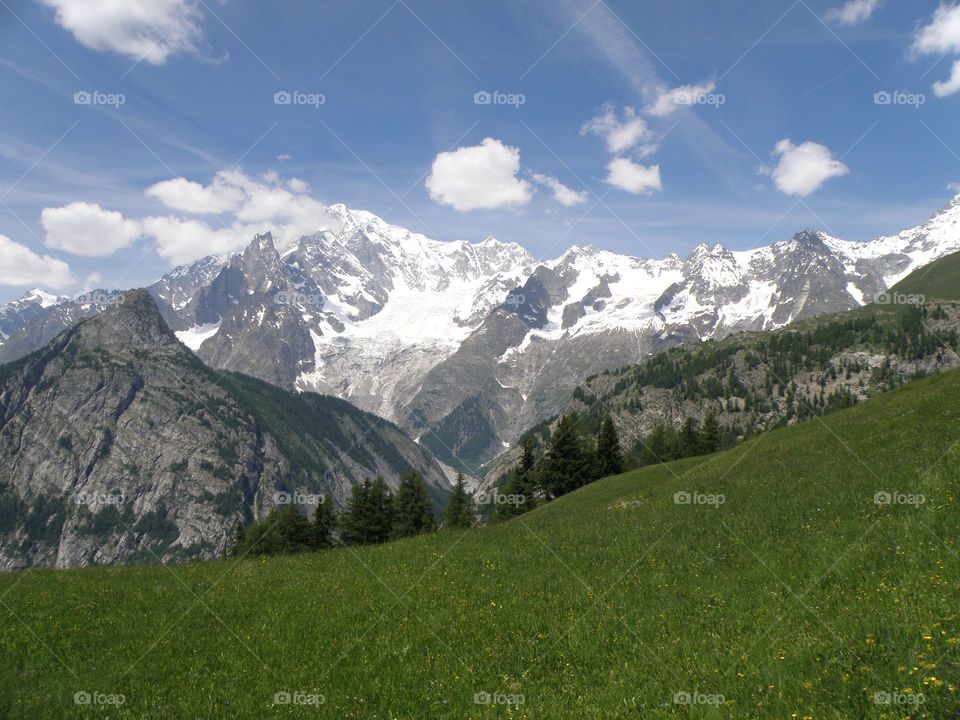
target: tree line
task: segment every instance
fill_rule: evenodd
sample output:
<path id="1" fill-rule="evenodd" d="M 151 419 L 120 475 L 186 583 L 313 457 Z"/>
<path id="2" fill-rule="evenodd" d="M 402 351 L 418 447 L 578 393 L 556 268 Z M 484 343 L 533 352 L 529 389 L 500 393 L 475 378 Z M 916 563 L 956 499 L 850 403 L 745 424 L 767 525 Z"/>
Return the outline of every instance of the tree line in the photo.
<path id="1" fill-rule="evenodd" d="M 438 528 L 431 506 L 425 481 L 417 471 L 411 470 L 404 474 L 395 494 L 381 477 L 354 485 L 346 508 L 338 515 L 330 496 L 319 498 L 311 517 L 295 504 L 276 506 L 267 516 L 247 526 L 241 522 L 236 526 L 232 552 L 236 556 L 286 554 L 326 549 L 341 545 L 348 546 L 380 543 L 430 533 Z M 441 522 L 444 528 L 467 528 L 474 524 L 476 517 L 473 501 L 460 474 L 446 506 Z"/>

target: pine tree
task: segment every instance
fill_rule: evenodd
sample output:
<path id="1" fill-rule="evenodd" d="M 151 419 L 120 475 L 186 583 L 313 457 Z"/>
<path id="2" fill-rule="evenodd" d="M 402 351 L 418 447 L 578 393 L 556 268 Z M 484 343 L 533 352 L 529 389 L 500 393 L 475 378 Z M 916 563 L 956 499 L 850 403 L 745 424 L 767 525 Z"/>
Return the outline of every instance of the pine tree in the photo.
<path id="1" fill-rule="evenodd" d="M 573 413 L 561 417 L 548 442 L 544 457 L 539 467 L 540 481 L 547 495 L 554 498 L 568 493 L 593 479 L 594 469 L 592 454 L 584 445 L 578 431 L 578 416 Z"/>
<path id="2" fill-rule="evenodd" d="M 720 426 L 715 414 L 711 411 L 706 414 L 703 421 L 701 436 L 702 440 L 702 448 L 704 453 L 713 453 L 720 449 L 721 443 L 721 431 Z"/>
<path id="3" fill-rule="evenodd" d="M 231 551 L 231 555 L 237 555 L 241 553 L 245 546 L 246 534 L 246 530 L 242 520 L 238 520 L 234 532 L 234 540 Z"/>
<path id="4" fill-rule="evenodd" d="M 334 543 L 334 538 L 333 534 L 337 524 L 336 512 L 333 506 L 333 502 L 329 495 L 325 495 L 315 508 L 313 524 L 313 543 L 315 548 L 322 549 L 333 547 Z"/>
<path id="5" fill-rule="evenodd" d="M 673 459 L 674 430 L 663 423 L 657 425 L 645 441 L 641 460 L 643 465 L 652 465 L 667 462 Z"/>
<path id="6" fill-rule="evenodd" d="M 466 490 L 462 473 L 458 473 L 455 486 L 446 506 L 443 524 L 444 528 L 467 528 L 472 526 L 475 518 L 472 499 Z"/>
<path id="7" fill-rule="evenodd" d="M 612 419 L 609 414 L 603 418 L 597 434 L 596 445 L 596 473 L 600 478 L 619 474 L 623 471 L 623 454 L 618 435 Z"/>
<path id="8" fill-rule="evenodd" d="M 678 450 L 676 454 L 677 457 L 690 457 L 700 454 L 700 438 L 693 419 L 688 417 L 685 421 L 680 432 L 678 440 Z"/>
<path id="9" fill-rule="evenodd" d="M 393 496 L 383 477 L 377 477 L 372 483 L 368 499 L 370 516 L 369 527 L 370 531 L 368 543 L 381 543 L 390 539 L 393 526 L 394 515 Z"/>
<path id="10" fill-rule="evenodd" d="M 502 494 L 515 501 L 499 503 L 495 509 L 495 518 L 501 520 L 528 512 L 535 507 L 537 482 L 535 472 L 536 461 L 534 440 L 528 436 L 521 440 L 522 456 L 517 466 L 511 473 L 508 481 L 504 487 Z"/>
<path id="11" fill-rule="evenodd" d="M 432 531 L 435 527 L 435 523 L 430 507 L 426 486 L 420 474 L 414 470 L 410 470 L 402 476 L 398 490 L 394 500 L 394 522 L 391 537 L 398 538 L 413 536 Z"/>
<path id="12" fill-rule="evenodd" d="M 357 484 L 352 487 L 351 496 L 346 511 L 341 517 L 342 532 L 341 537 L 346 544 L 362 544 L 368 542 L 370 518 L 370 494 L 373 482 L 366 478 L 362 483 Z"/>

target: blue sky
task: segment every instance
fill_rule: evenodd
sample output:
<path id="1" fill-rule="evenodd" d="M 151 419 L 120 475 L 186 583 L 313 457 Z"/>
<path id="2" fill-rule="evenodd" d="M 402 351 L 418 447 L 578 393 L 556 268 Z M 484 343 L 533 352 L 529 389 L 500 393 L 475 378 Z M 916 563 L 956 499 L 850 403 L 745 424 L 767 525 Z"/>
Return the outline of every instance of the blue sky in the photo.
<path id="1" fill-rule="evenodd" d="M 0 301 L 39 285 L 71 295 L 91 286 L 126 287 L 149 283 L 177 262 L 234 248 L 255 231 L 281 228 L 289 235 L 324 224 L 323 204 L 342 202 L 438 239 L 514 240 L 542 258 L 556 256 L 572 244 L 589 244 L 646 257 L 686 253 L 701 241 L 742 249 L 783 239 L 809 226 L 857 241 L 921 223 L 947 201 L 960 176 L 960 8 L 933 0 L 725 0 L 555 0 L 459 2 L 416 0 L 305 3 L 169 0 L 132 1 L 118 11 L 91 0 L 4 1 L 0 6 Z M 475 102 L 483 92 L 499 94 L 488 105 Z"/>

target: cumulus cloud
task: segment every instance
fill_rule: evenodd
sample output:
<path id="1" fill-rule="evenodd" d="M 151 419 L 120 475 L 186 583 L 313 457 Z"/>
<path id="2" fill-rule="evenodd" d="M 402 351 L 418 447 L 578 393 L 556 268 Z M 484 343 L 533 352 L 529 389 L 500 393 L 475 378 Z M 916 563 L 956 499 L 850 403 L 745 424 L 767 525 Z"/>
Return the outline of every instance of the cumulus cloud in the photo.
<path id="1" fill-rule="evenodd" d="M 197 4 L 188 0 L 39 0 L 45 5 L 54 9 L 56 22 L 85 46 L 98 51 L 110 51 L 156 65 L 163 65 L 168 57 L 181 53 L 198 53 L 197 47 L 203 36 L 201 25 L 202 15 Z"/>
<path id="2" fill-rule="evenodd" d="M 601 110 L 599 114 L 583 125 L 581 129 L 581 135 L 592 134 L 604 139 L 610 153 L 621 153 L 636 147 L 642 142 L 649 140 L 652 134 L 645 120 L 639 116 L 634 108 L 626 106 L 623 110 L 623 119 L 619 118 L 613 104 L 607 103 Z M 649 154 L 656 149 L 653 145 L 646 143 L 639 148 L 640 153 L 644 155 Z"/>
<path id="3" fill-rule="evenodd" d="M 576 191 L 563 184 L 553 176 L 548 174 L 534 173 L 532 176 L 536 182 L 546 187 L 553 193 L 554 199 L 562 205 L 569 207 L 575 206 L 586 202 L 590 193 L 586 191 Z"/>
<path id="4" fill-rule="evenodd" d="M 826 20 L 840 25 L 853 26 L 864 22 L 871 18 L 881 4 L 881 0 L 849 0 L 841 6 L 834 8 L 827 12 L 826 16 Z"/>
<path id="5" fill-rule="evenodd" d="M 15 242 L 6 236 L 0 234 L 0 284 L 4 285 L 21 286 L 40 285 L 55 288 L 63 288 L 72 284 L 74 279 L 67 264 L 48 255 L 40 255 L 24 245 Z"/>
<path id="6" fill-rule="evenodd" d="M 960 4 L 943 4 L 938 7 L 930 23 L 917 29 L 911 49 L 913 56 L 928 55 L 960 54 Z M 934 82 L 933 89 L 937 97 L 944 97 L 960 92 L 960 60 L 956 60 L 953 65 L 950 78 L 945 81 Z"/>
<path id="7" fill-rule="evenodd" d="M 125 219 L 121 213 L 102 209 L 99 205 L 85 202 L 76 202 L 56 208 L 43 208 L 40 220 L 46 232 L 44 242 L 47 246 L 83 256 L 92 257 L 106 256 L 132 244 L 141 235 L 138 222 Z"/>
<path id="8" fill-rule="evenodd" d="M 630 193 L 637 194 L 648 194 L 662 189 L 662 185 L 659 165 L 645 166 L 626 158 L 619 157 L 611 160 L 607 167 L 608 174 L 606 180 L 608 184 Z"/>
<path id="9" fill-rule="evenodd" d="M 657 99 L 646 109 L 649 114 L 658 117 L 662 117 L 670 114 L 679 107 L 696 105 L 702 97 L 711 93 L 716 89 L 716 84 L 710 80 L 699 84 L 684 85 L 674 88 L 661 87 L 658 91 Z"/>
<path id="10" fill-rule="evenodd" d="M 828 179 L 843 176 L 849 173 L 849 168 L 842 162 L 833 158 L 831 151 L 826 146 L 809 141 L 795 146 L 790 139 L 783 139 L 775 147 L 773 155 L 778 161 L 775 168 L 763 172 L 770 175 L 781 192 L 791 196 L 805 197 L 819 189 Z"/>
<path id="11" fill-rule="evenodd" d="M 253 239 L 256 229 L 245 235 L 239 228 L 212 228 L 202 220 L 168 217 L 148 217 L 143 220 L 143 230 L 145 235 L 155 239 L 157 252 L 172 264 L 185 264 L 209 255 L 223 255 L 242 249 Z"/>
<path id="12" fill-rule="evenodd" d="M 433 161 L 431 172 L 426 181 L 426 189 L 433 200 L 462 212 L 478 209 L 509 208 L 521 206 L 529 202 L 532 197 L 532 187 L 530 183 L 517 177 L 520 170 L 520 151 L 492 138 L 486 138 L 477 146 L 462 147 L 453 151 L 439 153 Z"/>
<path id="13" fill-rule="evenodd" d="M 208 186 L 180 177 L 156 183 L 145 191 L 147 195 L 158 200 L 168 207 L 190 213 L 201 214 L 217 214 L 237 209 L 245 198 L 244 192 L 229 181 L 228 173 L 220 172 Z"/>
<path id="14" fill-rule="evenodd" d="M 328 213 L 324 203 L 307 194 L 309 187 L 307 183 L 295 178 L 286 182 L 275 172 L 266 173 L 257 180 L 236 169 L 218 172 L 208 186 L 182 178 L 176 178 L 156 184 L 147 189 L 146 193 L 172 209 L 195 214 L 230 214 L 230 220 L 222 226 L 212 227 L 202 220 L 172 216 L 147 218 L 143 222 L 144 233 L 156 240 L 159 254 L 173 263 L 182 264 L 210 254 L 222 254 L 244 248 L 256 233 L 271 231 L 279 248 L 283 248 L 297 241 L 302 235 L 314 233 L 321 229 L 336 228 L 338 224 Z"/>

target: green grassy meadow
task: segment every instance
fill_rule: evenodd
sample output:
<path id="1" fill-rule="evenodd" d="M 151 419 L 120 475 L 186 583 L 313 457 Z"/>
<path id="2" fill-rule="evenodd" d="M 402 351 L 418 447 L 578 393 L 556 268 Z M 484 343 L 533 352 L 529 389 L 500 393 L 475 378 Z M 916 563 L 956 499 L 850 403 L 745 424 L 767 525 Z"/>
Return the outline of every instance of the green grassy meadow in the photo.
<path id="1" fill-rule="evenodd" d="M 0 718 L 272 718 L 690 718 L 949 718 L 960 714 L 960 508 L 960 372 L 925 379 L 848 410 L 758 437 L 730 451 L 604 479 L 508 523 L 389 544 L 270 559 L 229 559 L 186 566 L 19 572 L 0 576 Z"/>

